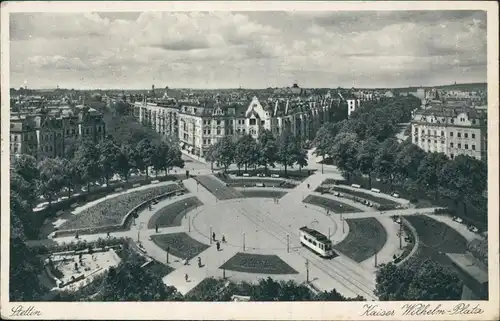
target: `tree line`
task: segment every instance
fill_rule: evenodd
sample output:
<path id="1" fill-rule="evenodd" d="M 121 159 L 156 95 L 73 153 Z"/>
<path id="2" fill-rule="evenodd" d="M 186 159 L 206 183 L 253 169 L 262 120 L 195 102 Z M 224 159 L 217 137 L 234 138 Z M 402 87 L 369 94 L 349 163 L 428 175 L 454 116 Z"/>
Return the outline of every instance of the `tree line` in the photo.
<path id="1" fill-rule="evenodd" d="M 398 129 L 398 123 L 407 122 L 411 115 L 411 111 L 419 107 L 420 101 L 413 97 L 397 97 L 374 102 L 355 111 L 348 120 L 336 123 L 328 123 L 320 128 L 313 143 L 316 148 L 316 154 L 332 160 L 343 173 L 349 183 L 354 177 L 366 176 L 368 180 L 368 189 L 372 184 L 372 178 L 375 176 L 392 189 L 402 189 L 415 200 L 423 197 L 435 201 L 450 200 L 454 210 L 463 213 L 464 218 L 470 217 L 473 222 L 486 222 L 486 199 L 487 163 L 469 156 L 459 155 L 452 160 L 442 153 L 428 153 L 412 143 L 410 138 L 400 144 L 394 137 Z M 469 206 L 474 208 L 477 214 L 468 213 Z"/>
<path id="2" fill-rule="evenodd" d="M 256 140 L 249 134 L 245 134 L 235 137 L 229 136 L 225 136 L 219 139 L 215 144 L 211 145 L 205 156 L 206 160 L 211 163 L 213 169 L 213 163 L 223 167 L 225 172 L 233 164 L 237 166 L 239 171 L 243 168 L 246 172 L 250 168 L 260 166 L 264 167 L 267 173 L 269 167 L 273 168 L 278 164 L 283 165 L 286 176 L 288 168 L 297 165 L 301 168 L 307 166 L 307 151 L 303 146 L 303 142 L 301 138 L 294 135 L 290 130 L 286 129 L 277 138 L 268 130 L 263 130 Z"/>

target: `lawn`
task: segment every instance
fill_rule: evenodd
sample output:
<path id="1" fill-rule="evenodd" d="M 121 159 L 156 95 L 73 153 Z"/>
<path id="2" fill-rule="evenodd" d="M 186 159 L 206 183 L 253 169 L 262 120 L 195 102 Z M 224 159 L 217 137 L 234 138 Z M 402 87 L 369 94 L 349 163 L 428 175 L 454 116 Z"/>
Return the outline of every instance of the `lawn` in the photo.
<path id="1" fill-rule="evenodd" d="M 377 203 L 381 205 L 393 206 L 395 207 L 401 204 L 392 200 L 381 197 L 378 197 L 366 192 L 359 190 L 352 190 L 347 188 L 336 186 L 332 188 L 336 191 L 365 199 L 366 200 Z"/>
<path id="2" fill-rule="evenodd" d="M 155 197 L 180 189 L 177 184 L 161 185 L 124 194 L 108 199 L 102 201 L 89 208 L 82 211 L 76 215 L 72 215 L 70 219 L 61 225 L 60 230 L 67 229 L 86 228 L 120 224 L 127 213 L 142 203 Z"/>
<path id="3" fill-rule="evenodd" d="M 159 278 L 163 278 L 174 270 L 175 269 L 170 266 L 155 260 L 153 260 L 153 262 L 149 264 L 146 268 L 146 270 L 151 272 L 154 275 Z"/>
<path id="4" fill-rule="evenodd" d="M 280 198 L 287 194 L 286 192 L 282 191 L 268 190 L 270 191 L 260 190 L 240 190 L 240 191 L 244 196 L 246 198 Z"/>
<path id="5" fill-rule="evenodd" d="M 152 216 L 148 222 L 147 228 L 150 229 L 155 228 L 156 224 L 159 227 L 164 227 L 181 226 L 182 219 L 189 211 L 204 204 L 197 198 L 195 197 L 188 197 L 190 198 L 183 199 L 167 205 L 160 209 Z"/>
<path id="6" fill-rule="evenodd" d="M 199 242 L 195 240 L 189 236 L 185 233 L 171 233 L 173 234 L 152 235 L 151 238 L 154 243 L 165 251 L 169 248 L 169 253 L 173 255 L 182 259 L 191 259 L 195 257 L 208 248 L 210 247 L 205 244 Z"/>
<path id="7" fill-rule="evenodd" d="M 371 257 L 376 253 L 380 251 L 387 241 L 387 233 L 383 226 L 374 218 L 362 218 L 358 219 L 345 219 L 349 227 L 349 233 L 346 238 L 335 246 L 335 248 L 348 257 L 359 263 Z"/>
<path id="8" fill-rule="evenodd" d="M 444 223 L 435 220 L 425 215 L 413 215 L 405 217 L 413 226 L 416 230 L 420 240 L 420 243 L 437 252 L 450 253 L 465 253 L 467 250 L 467 242 L 465 238 L 452 228 Z"/>
<path id="9" fill-rule="evenodd" d="M 356 208 L 344 203 L 328 198 L 318 196 L 314 195 L 308 195 L 302 202 L 322 207 L 322 208 L 327 209 L 336 213 L 344 213 L 363 212 L 363 210 Z"/>
<path id="10" fill-rule="evenodd" d="M 220 268 L 233 271 L 249 273 L 276 274 L 299 274 L 295 270 L 277 256 L 275 255 L 269 255 L 249 254 L 239 252 L 223 264 Z"/>
<path id="11" fill-rule="evenodd" d="M 273 174 L 278 174 L 280 177 L 293 179 L 295 180 L 302 181 L 313 174 L 317 170 L 291 170 L 287 170 L 287 175 L 284 174 L 284 170 L 268 169 L 269 176 Z M 265 173 L 265 168 L 260 168 L 256 170 L 247 170 L 246 172 L 251 176 L 256 176 L 259 174 Z M 231 170 L 227 172 L 235 175 L 241 175 L 245 172 L 243 169 L 238 172 L 238 170 Z"/>
<path id="12" fill-rule="evenodd" d="M 197 182 L 211 193 L 219 200 L 225 200 L 237 198 L 241 198 L 244 196 L 240 192 L 231 187 L 229 187 L 222 183 L 216 178 L 211 176 L 199 176 L 195 178 Z M 222 176 L 218 176 L 220 180 Z"/>
<path id="13" fill-rule="evenodd" d="M 292 188 L 296 187 L 296 185 L 289 183 L 282 179 L 271 179 L 267 178 L 263 179 L 256 178 L 249 178 L 245 177 L 231 178 L 229 176 L 219 175 L 218 174 L 218 178 L 226 183 L 232 187 L 254 187 L 258 184 L 263 184 L 263 187 L 275 187 L 288 188 Z"/>

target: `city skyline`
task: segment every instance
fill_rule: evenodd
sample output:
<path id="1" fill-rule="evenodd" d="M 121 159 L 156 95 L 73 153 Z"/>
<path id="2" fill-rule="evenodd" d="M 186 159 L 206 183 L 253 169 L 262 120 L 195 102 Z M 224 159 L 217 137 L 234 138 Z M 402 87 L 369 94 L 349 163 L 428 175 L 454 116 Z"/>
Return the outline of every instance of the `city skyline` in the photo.
<path id="1" fill-rule="evenodd" d="M 18 88 L 26 83 L 29 88 L 47 88 L 104 89 L 119 88 L 128 89 L 147 88 L 153 83 L 159 87 L 212 89 L 221 88 L 260 88 L 289 86 L 295 82 L 304 87 L 360 87 L 372 88 L 443 85 L 455 83 L 486 82 L 486 14 L 482 11 L 345 11 L 341 12 L 198 12 L 57 13 L 15 13 L 10 16 L 11 87 Z"/>

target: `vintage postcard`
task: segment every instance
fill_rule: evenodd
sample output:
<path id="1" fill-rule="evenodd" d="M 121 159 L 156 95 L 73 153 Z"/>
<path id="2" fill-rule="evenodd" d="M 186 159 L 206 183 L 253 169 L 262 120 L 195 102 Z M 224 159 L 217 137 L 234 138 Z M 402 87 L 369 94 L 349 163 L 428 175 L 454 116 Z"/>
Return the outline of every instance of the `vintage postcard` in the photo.
<path id="1" fill-rule="evenodd" d="M 361 2 L 77 2 L 2 2 L 1 13 L 1 163 L 1 317 L 6 319 L 223 320 L 495 320 L 499 319 L 498 40 L 498 3 L 485 1 Z"/>

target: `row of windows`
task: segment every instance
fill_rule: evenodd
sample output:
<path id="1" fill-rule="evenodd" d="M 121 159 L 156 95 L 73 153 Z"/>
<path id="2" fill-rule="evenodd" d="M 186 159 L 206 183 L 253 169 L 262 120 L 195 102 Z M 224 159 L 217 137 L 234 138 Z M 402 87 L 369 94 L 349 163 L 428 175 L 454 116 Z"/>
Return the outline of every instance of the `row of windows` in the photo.
<path id="1" fill-rule="evenodd" d="M 212 120 L 203 120 L 203 125 L 210 125 L 211 121 Z M 218 120 L 216 121 L 217 125 L 221 125 L 222 123 L 222 121 L 220 120 Z"/>
<path id="2" fill-rule="evenodd" d="M 462 148 L 461 143 L 458 143 L 457 146 L 457 148 L 461 149 Z M 472 150 L 476 150 L 476 146 L 475 145 L 471 145 L 471 148 Z M 469 148 L 469 145 L 468 144 L 464 144 L 464 148 L 467 149 Z M 450 147 L 452 148 L 454 147 L 454 143 L 450 143 Z"/>
<path id="3" fill-rule="evenodd" d="M 457 132 L 457 137 L 460 138 L 461 138 L 461 133 L 459 132 Z M 472 139 L 475 139 L 475 133 L 472 133 L 471 136 Z M 464 133 L 464 138 L 468 138 L 468 133 Z M 453 137 L 454 135 L 454 133 L 452 132 L 450 132 L 450 137 Z M 431 131 L 429 130 L 427 130 L 427 134 L 430 135 L 431 135 Z M 434 130 L 434 136 L 437 136 L 437 132 L 438 131 Z M 421 132 L 423 136 L 425 134 L 425 130 L 421 129 L 423 130 Z M 415 133 L 418 134 L 418 130 L 419 129 L 415 128 Z M 441 136 L 444 136 L 444 131 L 441 131 Z"/>

